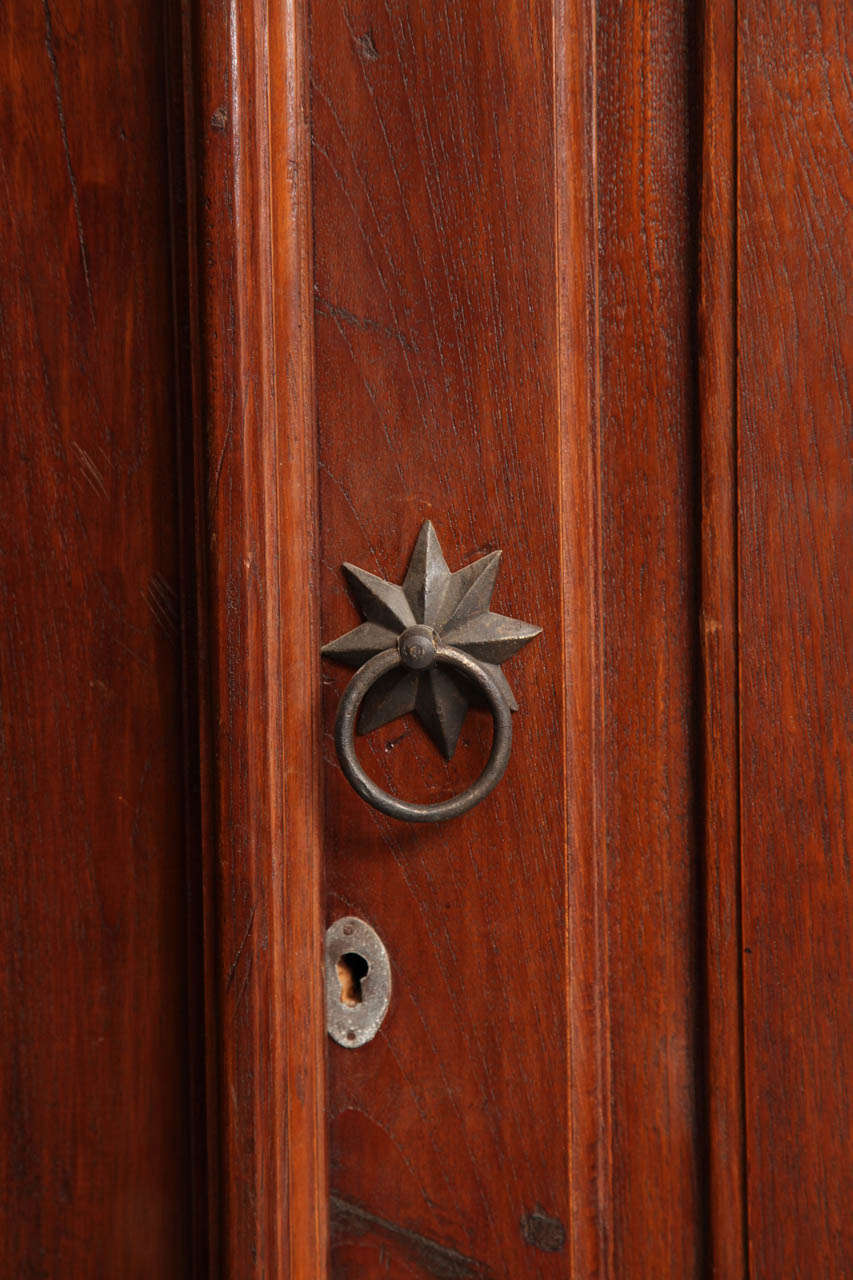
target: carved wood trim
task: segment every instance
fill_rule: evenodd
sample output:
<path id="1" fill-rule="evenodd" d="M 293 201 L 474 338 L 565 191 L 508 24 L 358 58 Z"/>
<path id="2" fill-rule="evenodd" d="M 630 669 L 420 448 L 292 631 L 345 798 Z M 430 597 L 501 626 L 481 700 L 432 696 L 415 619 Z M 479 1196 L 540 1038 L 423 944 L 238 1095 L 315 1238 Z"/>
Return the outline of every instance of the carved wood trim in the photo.
<path id="1" fill-rule="evenodd" d="M 595 6 L 587 0 L 557 0 L 555 7 L 555 193 L 562 560 L 564 684 L 564 779 L 566 827 L 567 1017 L 569 1044 L 568 1148 L 572 1210 L 569 1232 L 572 1275 L 611 1275 L 613 1268 L 612 1251 L 607 951 L 605 934 L 606 862 L 604 843 L 602 728 L 603 705 L 599 452 L 597 174 L 595 142 L 596 77 Z"/>
<path id="2" fill-rule="evenodd" d="M 193 368 L 194 521 L 201 776 L 200 806 L 206 1035 L 207 1207 L 211 1275 L 317 1279 L 326 1274 L 325 1033 L 322 993 L 322 881 L 316 596 L 316 506 L 306 12 L 299 0 L 220 6 L 200 0 L 186 9 L 182 34 L 190 253 L 188 325 Z"/>
<path id="3" fill-rule="evenodd" d="M 703 67 L 702 177 L 700 214 L 699 387 L 701 518 L 701 631 L 703 674 L 703 847 L 708 1157 L 709 1243 L 712 1274 L 736 1278 L 746 1275 L 745 1180 L 741 958 L 738 685 L 736 325 L 737 218 L 736 163 L 736 0 L 706 7 L 704 18 Z"/>

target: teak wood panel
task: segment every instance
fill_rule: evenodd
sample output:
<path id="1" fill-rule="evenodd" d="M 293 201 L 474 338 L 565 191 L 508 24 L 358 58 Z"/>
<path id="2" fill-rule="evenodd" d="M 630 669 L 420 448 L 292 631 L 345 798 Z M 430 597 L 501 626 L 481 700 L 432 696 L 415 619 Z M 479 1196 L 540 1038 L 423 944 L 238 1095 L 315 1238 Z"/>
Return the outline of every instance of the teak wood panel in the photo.
<path id="1" fill-rule="evenodd" d="M 319 1277 L 327 1268 L 320 890 L 326 860 L 330 915 L 360 910 L 389 942 L 398 987 L 387 1026 L 366 1055 L 331 1047 L 333 1274 L 466 1275 L 847 1274 L 851 1251 L 848 1222 L 849 872 L 843 822 L 849 789 L 848 390 L 842 359 L 845 99 L 839 6 L 707 5 L 703 24 L 683 6 L 558 0 L 510 13 L 495 5 L 312 5 L 313 86 L 308 102 L 306 4 L 190 4 L 167 30 L 158 12 L 69 3 L 4 16 L 3 204 L 10 270 L 3 275 L 3 661 L 6 830 L 4 1103 L 5 1269 L 86 1274 L 92 1258 L 120 1274 L 185 1274 L 190 1267 L 190 1162 L 195 1176 L 195 1268 L 225 1275 Z M 453 566 L 503 543 L 497 605 L 544 624 L 546 636 L 507 669 L 522 701 L 511 773 L 486 806 L 446 829 L 410 831 L 375 817 L 347 791 L 326 740 L 327 832 L 320 840 L 318 598 L 326 638 L 355 618 L 338 571 L 344 557 L 399 578 L 422 516 L 434 518 Z M 387 786 L 455 787 L 482 763 L 490 731 L 477 715 L 450 770 L 410 725 L 389 727 L 365 754 Z M 178 471 L 193 467 L 183 507 L 194 522 L 195 565 L 182 555 Z M 316 266 L 312 279 L 308 112 L 314 115 Z M 326 727 L 346 675 L 325 673 Z M 173 374 L 171 288 L 186 381 Z M 176 596 L 181 569 L 185 677 L 181 688 Z M 202 991 L 207 1076 L 194 1069 Z M 203 968 L 191 938 L 203 916 Z"/>
<path id="2" fill-rule="evenodd" d="M 339 570 L 343 559 L 400 582 L 421 520 L 431 517 L 453 569 L 499 546 L 505 553 L 495 607 L 543 625 L 544 635 L 506 670 L 524 709 L 515 720 L 514 754 L 504 781 L 486 803 L 448 825 L 410 827 L 379 816 L 354 795 L 335 764 L 330 729 L 346 673 L 326 671 L 326 865 L 329 918 L 356 913 L 376 927 L 391 956 L 394 986 L 390 1011 L 378 1038 L 356 1053 L 329 1044 L 333 1274 L 434 1273 L 563 1276 L 569 1212 L 567 1134 L 566 889 L 561 743 L 562 665 L 554 231 L 552 12 L 542 3 L 515 15 L 489 4 L 377 6 L 321 4 L 312 6 L 311 37 L 317 391 L 324 637 L 336 636 L 357 620 Z M 434 798 L 461 788 L 482 766 L 489 739 L 488 718 L 474 714 L 466 725 L 458 754 L 447 767 L 413 723 L 395 723 L 371 736 L 362 753 L 381 785 L 413 798 Z M 536 1214 L 555 1220 L 548 1235 Z"/>
<path id="3" fill-rule="evenodd" d="M 355 619 L 338 574 L 345 557 L 394 577 L 402 571 L 420 519 L 429 514 L 456 563 L 504 540 L 507 548 L 558 559 L 559 603 L 550 567 L 543 574 L 545 624 L 549 608 L 563 612 L 559 673 L 569 675 L 556 717 L 564 716 L 566 867 L 548 837 L 535 845 L 536 871 L 555 870 L 567 898 L 549 903 L 542 883 L 518 875 L 503 839 L 515 850 L 520 825 L 471 815 L 462 826 L 463 859 L 453 858 L 453 833 L 410 832 L 378 820 L 353 800 L 337 772 L 327 736 L 327 843 L 331 914 L 359 909 L 389 938 L 399 968 L 396 1007 L 370 1058 L 332 1049 L 333 1270 L 341 1275 L 379 1264 L 406 1273 L 455 1268 L 461 1274 L 555 1262 L 524 1241 L 517 1201 L 530 1134 L 521 1132 L 500 1088 L 540 1051 L 531 1038 L 512 1044 L 491 1061 L 489 1012 L 497 995 L 523 1032 L 529 1012 L 501 969 L 519 884 L 540 913 L 546 946 L 534 952 L 529 989 L 566 981 L 564 1022 L 551 990 L 536 1013 L 560 1033 L 550 1085 L 566 1070 L 541 1169 L 565 1150 L 572 1176 L 562 1187 L 575 1274 L 744 1273 L 755 1197 L 776 1197 L 765 1204 L 768 1222 L 788 1214 L 792 1244 L 808 1260 L 822 1245 L 809 1220 L 792 1213 L 801 1184 L 753 1182 L 751 1146 L 766 1121 L 759 1094 L 744 1113 L 744 1082 L 750 1079 L 750 1041 L 760 1035 L 769 974 L 748 985 L 741 1038 L 741 893 L 776 900 L 771 866 L 741 860 L 740 822 L 769 776 L 738 796 L 740 750 L 749 724 L 736 632 L 750 626 L 734 513 L 742 477 L 736 473 L 735 370 L 736 13 L 733 4 L 707 9 L 700 72 L 698 20 L 676 6 L 557 5 L 522 29 L 479 7 L 379 10 L 318 3 L 312 7 L 315 279 L 324 635 Z M 266 116 L 266 89 L 281 84 L 262 15 L 227 33 L 210 23 L 223 77 L 197 115 L 204 148 L 227 136 L 235 162 L 225 186 L 202 179 L 201 232 L 212 241 L 252 228 L 251 203 L 270 180 L 271 208 L 298 228 L 304 202 L 305 165 L 288 154 Z M 241 887 L 241 857 L 208 900 L 226 944 L 212 950 L 212 971 L 226 985 L 240 965 L 258 1011 L 277 985 L 272 1021 L 242 1021 L 243 1054 L 222 1059 L 237 1091 L 219 1083 L 212 1115 L 224 1145 L 221 1169 L 238 1170 L 255 1143 L 269 1143 L 263 1107 L 264 1044 L 282 1030 L 297 987 L 253 976 L 264 972 L 269 936 L 253 928 L 255 900 L 244 884 L 244 927 L 235 929 L 227 890 Z M 248 447 L 265 448 L 269 408 L 236 437 L 228 383 L 208 378 L 215 413 L 199 490 L 214 479 L 212 566 L 216 575 L 243 544 L 218 506 L 219 476 L 240 481 L 247 527 L 275 533 L 274 494 Z M 305 364 L 305 267 L 279 350 L 284 384 L 293 390 L 290 447 L 309 440 L 308 455 L 297 456 L 286 490 L 296 549 L 310 544 L 310 386 L 288 379 Z M 272 275 L 264 275 L 266 223 L 236 260 L 231 285 L 200 284 L 221 326 L 242 298 L 242 364 L 234 384 L 249 395 L 257 385 L 249 353 L 264 339 L 255 302 L 283 270 L 280 235 Z M 467 755 L 443 774 L 412 727 L 379 736 L 373 762 L 385 784 L 453 785 L 482 759 L 488 730 L 473 721 Z M 228 1173 L 220 1183 L 228 1266 L 243 1267 L 254 1240 L 271 1240 L 283 1267 L 283 1239 L 260 1188 L 270 1186 L 259 1163 L 251 1195 Z M 320 1148 L 290 1167 L 317 1228 L 310 1237 L 322 1257 Z M 510 554 L 498 599 L 541 622 L 529 567 L 514 573 Z M 316 1063 L 317 1003 L 283 1058 Z M 291 615 L 293 654 L 315 643 L 309 595 Z M 541 668 L 514 664 L 540 730 L 549 712 L 536 693 Z M 243 805 L 241 755 L 220 756 L 229 801 Z M 241 631 L 224 632 L 213 661 L 240 671 Z M 810 1065 L 807 1108 L 834 1077 L 833 1057 Z M 788 1078 L 798 1062 L 796 1043 L 770 1062 L 762 1084 Z M 253 700 L 225 679 L 213 701 L 245 715 Z M 215 583 L 210 612 L 245 591 L 231 569 Z M 833 1232 L 843 1192 L 826 1177 L 823 1216 Z M 507 1177 L 488 1161 L 475 1167 L 473 1150 L 509 1153 Z M 328 727 L 345 674 L 326 672 Z M 565 930 L 568 956 L 548 955 L 549 929 Z M 752 1269 L 760 1273 L 772 1242 L 754 1235 Z M 254 678 L 261 700 L 274 691 L 276 666 Z M 276 861 L 256 862 L 255 887 L 264 891 Z M 499 816 L 511 812 L 514 797 L 502 790 L 489 803 Z M 308 905 L 317 884 L 317 845 L 310 845 Z M 542 219 L 556 227 L 556 257 L 550 261 Z M 837 1122 L 841 1098 L 830 1095 L 820 1114 Z M 763 491 L 740 492 L 740 520 Z M 253 798 L 274 806 L 275 776 Z M 310 696 L 290 721 L 311 726 Z M 316 799 L 306 795 L 302 818 L 312 831 Z M 523 120 L 518 105 L 529 93 L 536 108 Z M 479 496 L 461 481 L 467 470 L 478 476 Z M 304 580 L 290 563 L 288 590 Z"/>
<path id="4" fill-rule="evenodd" d="M 851 537 L 850 262 L 849 186 L 851 105 L 845 51 L 850 16 L 840 4 L 753 3 L 740 5 L 738 32 L 738 562 L 740 657 L 744 1040 L 750 1274 L 756 1278 L 783 1275 L 847 1276 L 853 1266 L 851 1112 L 853 1010 L 850 997 L 852 900 L 848 826 L 851 796 Z"/>
<path id="5" fill-rule="evenodd" d="M 0 210 L 3 269 L 0 273 L 0 646 L 2 810 L 0 1125 L 0 1270 L 4 1276 L 185 1276 L 191 1263 L 189 1060 L 181 719 L 178 494 L 163 16 L 156 4 L 46 3 L 5 5 L 0 20 Z"/>
<path id="6" fill-rule="evenodd" d="M 693 350 L 696 296 L 694 30 L 678 6 L 627 12 L 599 6 L 596 55 L 587 9 L 530 10 L 519 30 L 478 6 L 385 16 L 374 9 L 314 5 L 312 31 L 318 383 L 326 631 L 335 635 L 352 617 L 337 567 L 344 557 L 399 576 L 422 513 L 456 533 L 459 560 L 506 540 L 505 582 L 514 586 L 532 557 L 543 594 L 558 540 L 546 502 L 554 467 L 561 465 L 564 562 L 567 615 L 562 653 L 528 651 L 515 668 L 527 688 L 542 658 L 568 679 L 566 745 L 577 747 L 584 670 L 592 684 L 585 738 L 567 779 L 573 818 L 588 775 L 595 793 L 568 845 L 579 899 L 568 897 L 571 959 L 598 953 L 596 979 L 608 993 L 571 1008 L 574 1044 L 603 1037 L 585 1103 L 596 1117 L 572 1187 L 573 1234 L 595 1204 L 586 1239 L 607 1241 L 595 1265 L 634 1275 L 673 1257 L 690 1273 L 703 1255 L 698 852 L 694 793 L 698 775 L 698 726 L 693 703 L 698 664 L 698 537 L 691 515 L 697 496 Z M 488 810 L 439 836 L 404 833 L 354 806 L 333 765 L 328 781 L 330 914 L 359 909 L 392 925 L 425 915 L 403 931 L 403 996 L 434 1020 L 435 979 L 456 996 L 436 1045 L 451 1044 L 461 1025 L 471 1046 L 480 1046 L 496 998 L 513 1010 L 514 986 L 501 990 L 507 924 L 520 912 L 539 913 L 540 946 L 514 955 L 528 993 L 563 979 L 542 962 L 549 931 L 566 929 L 567 919 L 543 915 L 529 878 L 521 906 L 512 853 L 520 833 L 502 817 L 513 796 L 494 796 L 488 881 L 474 874 Z M 398 1242 L 370 1238 L 366 1215 L 341 1211 L 335 1259 L 343 1274 L 371 1249 L 405 1249 L 405 1230 L 450 1243 L 475 1265 L 491 1260 L 431 1205 L 435 1177 L 419 1144 L 440 1126 L 428 1105 L 448 1087 L 448 1052 L 433 1067 L 418 1046 L 393 1038 L 393 1064 L 373 1071 L 332 1049 L 332 1179 L 342 1200 L 370 1206 Z M 549 1265 L 512 1238 L 523 1214 L 502 1171 L 488 1164 L 483 1198 L 509 1210 L 479 1238 L 499 1242 L 497 1274 Z M 442 776 L 430 760 L 412 752 L 414 732 L 398 725 L 377 738 L 373 765 L 386 783 Z M 494 1071 L 467 1048 L 462 1059 L 468 1105 L 539 1052 L 533 1041 L 500 1047 Z M 412 1186 L 369 1164 L 384 1105 L 419 1143 L 405 1146 Z M 492 895 L 490 953 L 453 955 L 453 901 L 479 917 L 486 891 Z M 547 798 L 549 755 L 537 725 L 532 744 L 503 785 L 525 796 L 532 781 Z M 578 304 L 557 293 L 540 230 L 557 217 L 559 281 Z M 579 172 L 593 182 L 598 239 L 590 253 L 591 210 L 576 193 Z M 384 1100 L 388 1070 L 406 1071 L 411 1101 Z M 553 307 L 559 312 L 559 390 L 547 342 Z M 542 69 L 556 16 L 554 103 Z M 547 1142 L 553 1156 L 572 1145 L 551 1113 Z M 548 1102 L 540 1090 L 525 1117 L 534 1136 Z M 554 440 L 550 453 L 530 426 L 538 410 Z M 573 558 L 587 555 L 578 528 L 592 533 L 588 580 Z M 596 871 L 585 880 L 576 852 L 587 843 Z M 476 532 L 485 511 L 497 533 L 485 544 Z M 377 840 L 387 841 L 400 866 L 383 866 Z M 543 128 L 542 102 L 560 126 L 556 136 Z M 590 112 L 597 116 L 597 149 L 589 160 Z M 597 297 L 597 349 L 586 332 Z M 557 157 L 552 198 L 546 161 L 552 147 Z M 454 1177 L 465 1179 L 465 1151 L 454 1154 Z M 539 710 L 534 701 L 518 718 L 519 733 Z M 593 836 L 602 802 L 606 844 Z M 560 865 L 546 860 L 532 865 L 545 878 Z M 539 505 L 529 514 L 527 493 L 539 486 Z M 427 965 L 429 1005 L 418 996 Z M 454 885 L 449 907 L 440 901 L 444 883 Z M 504 1167 L 516 1165 L 511 1136 Z M 592 392 L 583 379 L 601 369 Z M 607 917 L 596 915 L 596 886 Z M 591 466 L 595 493 L 583 490 Z"/>

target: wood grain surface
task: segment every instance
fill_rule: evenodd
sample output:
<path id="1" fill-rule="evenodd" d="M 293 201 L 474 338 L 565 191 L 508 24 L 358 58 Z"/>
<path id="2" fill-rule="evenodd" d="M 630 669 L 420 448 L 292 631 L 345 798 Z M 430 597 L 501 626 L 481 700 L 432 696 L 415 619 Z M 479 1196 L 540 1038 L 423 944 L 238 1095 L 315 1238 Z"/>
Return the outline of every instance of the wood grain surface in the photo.
<path id="1" fill-rule="evenodd" d="M 190 1264 L 188 1064 L 194 1050 L 187 1033 L 179 611 L 177 471 L 163 17 L 158 5 L 46 0 L 3 7 L 0 23 L 0 210 L 3 269 L 0 273 L 0 732 L 2 889 L 0 895 L 0 1271 L 8 1277 L 184 1277 Z"/>
<path id="2" fill-rule="evenodd" d="M 612 1272 L 615 1276 L 698 1275 L 706 1252 L 701 1024 L 703 1006 L 698 925 L 700 909 L 698 805 L 701 722 L 698 711 L 698 495 L 695 367 L 699 114 L 696 16 L 681 2 L 625 5 L 604 0 L 597 5 L 597 150 L 599 290 L 601 578 L 604 794 L 606 842 L 606 933 L 610 1038 L 612 1178 Z"/>
<path id="3" fill-rule="evenodd" d="M 559 433 L 562 560 L 563 656 L 566 674 L 563 708 L 567 873 L 567 1009 L 569 1056 L 567 1145 L 571 1196 L 568 1273 L 574 1276 L 612 1275 L 613 1243 L 609 1015 L 606 922 L 606 835 L 604 823 L 604 697 L 602 655 L 601 511 L 598 328 L 598 209 L 596 125 L 597 54 L 594 6 L 585 0 L 555 4 L 554 45 L 555 95 L 554 131 Z"/>
<path id="4" fill-rule="evenodd" d="M 275 1276 L 314 1280 L 324 1274 L 327 1245 L 322 941 L 319 702 L 312 330 L 305 9 L 289 1 L 228 7 L 202 0 L 186 11 L 181 47 L 186 101 L 188 232 L 186 327 L 194 377 L 192 399 L 198 655 L 195 670 L 199 714 L 201 868 L 205 944 L 204 979 L 207 1064 L 209 1274 L 240 1279 Z"/>
<path id="5" fill-rule="evenodd" d="M 328 918 L 355 913 L 373 924 L 389 950 L 394 978 L 391 1010 L 376 1040 L 357 1052 L 329 1046 L 333 1275 L 565 1276 L 568 1221 L 567 1063 L 564 841 L 561 742 L 562 684 L 554 234 L 552 13 L 546 3 L 511 10 L 489 3 L 379 5 L 315 3 L 311 13 L 317 384 L 321 510 L 323 636 L 332 639 L 358 620 L 339 570 L 343 559 L 400 582 L 422 519 L 432 518 L 452 570 L 499 546 L 505 551 L 494 607 L 543 626 L 545 634 L 505 669 L 521 703 L 510 767 L 498 790 L 470 814 L 438 828 L 410 827 L 380 816 L 356 797 L 337 768 L 330 730 L 347 674 L 330 666 L 325 672 Z M 363 757 L 382 785 L 416 800 L 458 791 L 482 766 L 490 731 L 484 714 L 469 718 L 457 756 L 446 766 L 413 722 L 396 722 L 368 738 Z"/>
<path id="6" fill-rule="evenodd" d="M 754 1277 L 813 1275 L 841 1278 L 853 1272 L 850 1206 L 853 1195 L 850 1088 L 853 1046 L 849 821 L 851 794 L 851 443 L 849 282 L 850 276 L 849 197 L 851 98 L 844 48 L 850 31 L 844 6 L 827 1 L 809 6 L 752 1 L 739 10 L 738 221 L 738 484 L 744 1013 L 750 1274 Z"/>
<path id="7" fill-rule="evenodd" d="M 702 772 L 703 825 L 701 859 L 704 905 L 701 933 L 705 951 L 705 1038 L 706 1085 L 703 1103 L 708 1129 L 707 1186 L 708 1237 L 707 1258 L 711 1275 L 737 1280 L 747 1274 L 742 1019 L 737 570 L 737 355 L 736 277 L 737 267 L 736 162 L 736 3 L 732 0 L 705 7 L 702 64 L 702 127 L 698 368 L 701 508 L 701 611 L 703 747 Z"/>
<path id="8" fill-rule="evenodd" d="M 853 1273 L 851 1134 L 850 614 L 849 178 L 851 108 L 841 0 L 728 0 L 698 8 L 675 0 L 246 0 L 189 0 L 180 6 L 44 0 L 0 15 L 0 398 L 0 820 L 0 1274 L 17 1277 L 444 1278 L 845 1277 Z M 543 635 L 504 668 L 520 703 L 508 775 L 480 807 L 444 826 L 408 826 L 370 810 L 343 779 L 331 731 L 348 672 L 319 660 L 319 646 L 359 620 L 339 567 L 344 559 L 399 583 L 424 518 L 433 520 L 452 570 L 501 546 L 495 609 L 542 625 Z M 322 961 L 325 922 L 362 915 L 385 941 L 394 977 L 390 1011 L 375 1041 L 351 1052 L 325 1037 Z M 408 717 L 361 740 L 359 755 L 380 785 L 410 799 L 442 799 L 473 781 L 489 753 L 489 716 L 472 710 L 449 765 Z"/>

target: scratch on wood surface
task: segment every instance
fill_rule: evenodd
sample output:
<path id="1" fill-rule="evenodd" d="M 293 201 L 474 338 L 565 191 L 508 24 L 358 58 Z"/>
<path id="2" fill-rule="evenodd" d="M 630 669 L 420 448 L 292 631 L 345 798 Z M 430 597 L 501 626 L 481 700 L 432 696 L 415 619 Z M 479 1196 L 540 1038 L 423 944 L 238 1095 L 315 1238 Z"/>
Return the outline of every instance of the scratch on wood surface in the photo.
<path id="1" fill-rule="evenodd" d="M 381 1234 L 400 1244 L 410 1259 L 418 1263 L 426 1273 L 441 1280 L 467 1280 L 472 1277 L 487 1280 L 492 1274 L 485 1265 L 418 1233 L 378 1217 L 361 1207 L 336 1195 L 331 1195 L 330 1202 L 333 1243 L 346 1233 L 358 1236 L 372 1232 Z"/>
<path id="2" fill-rule="evenodd" d="M 154 573 L 151 578 L 145 593 L 145 599 L 154 617 L 166 635 L 171 638 L 177 634 L 178 628 L 178 609 L 177 594 L 173 586 L 159 573 Z"/>
<path id="3" fill-rule="evenodd" d="M 356 43 L 359 53 L 364 60 L 372 62 L 377 61 L 380 55 L 376 46 L 372 28 L 356 39 Z"/>
<path id="4" fill-rule="evenodd" d="M 521 1232 L 526 1243 L 545 1252 L 561 1252 L 566 1242 L 566 1231 L 561 1221 L 547 1214 L 538 1206 L 533 1211 L 525 1215 L 521 1222 Z"/>
<path id="5" fill-rule="evenodd" d="M 45 20 L 45 44 L 47 55 L 51 68 L 58 118 L 62 140 L 67 171 L 70 183 L 83 271 L 86 285 L 90 317 L 94 328 L 95 316 L 88 259 L 77 183 L 71 160 L 70 149 L 58 65 L 54 48 L 52 23 L 48 0 L 43 0 Z"/>
<path id="6" fill-rule="evenodd" d="M 234 1013 L 238 1010 L 244 998 L 251 976 L 253 965 L 254 956 L 250 955 L 246 969 L 246 973 L 234 1003 Z"/>
<path id="7" fill-rule="evenodd" d="M 103 475 L 91 457 L 77 442 L 73 441 L 72 446 L 79 458 L 84 475 L 91 488 L 99 497 L 107 498 L 107 489 Z"/>
<path id="8" fill-rule="evenodd" d="M 233 413 L 234 393 L 232 388 L 229 404 L 227 425 L 212 482 L 210 486 L 208 498 L 208 523 L 212 526 L 214 516 L 218 501 L 219 490 L 224 461 L 233 432 Z"/>
<path id="9" fill-rule="evenodd" d="M 318 312 L 342 323 L 359 329 L 365 332 L 374 333 L 394 340 L 407 351 L 417 354 L 417 347 L 414 341 L 397 328 L 385 325 L 369 317 L 362 317 L 342 307 L 336 305 L 317 294 L 316 299 L 316 307 Z"/>
<path id="10" fill-rule="evenodd" d="M 226 983 L 226 990 L 230 989 L 239 961 L 251 932 L 256 914 L 257 904 L 255 903 L 252 907 L 247 925 L 237 950 L 228 971 Z"/>

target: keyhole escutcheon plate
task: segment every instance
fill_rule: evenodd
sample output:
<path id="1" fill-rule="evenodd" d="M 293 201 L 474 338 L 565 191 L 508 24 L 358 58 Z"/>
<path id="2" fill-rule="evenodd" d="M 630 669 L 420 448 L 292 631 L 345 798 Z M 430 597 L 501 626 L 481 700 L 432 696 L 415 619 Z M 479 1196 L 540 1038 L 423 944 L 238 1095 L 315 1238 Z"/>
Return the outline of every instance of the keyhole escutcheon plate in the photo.
<path id="1" fill-rule="evenodd" d="M 370 1042 L 377 1033 L 387 1013 L 391 990 L 391 974 L 389 958 L 385 947 L 375 930 L 366 922 L 358 917 L 348 916 L 337 920 L 327 929 L 325 945 L 325 991 L 327 1032 L 343 1048 L 358 1048 Z"/>

